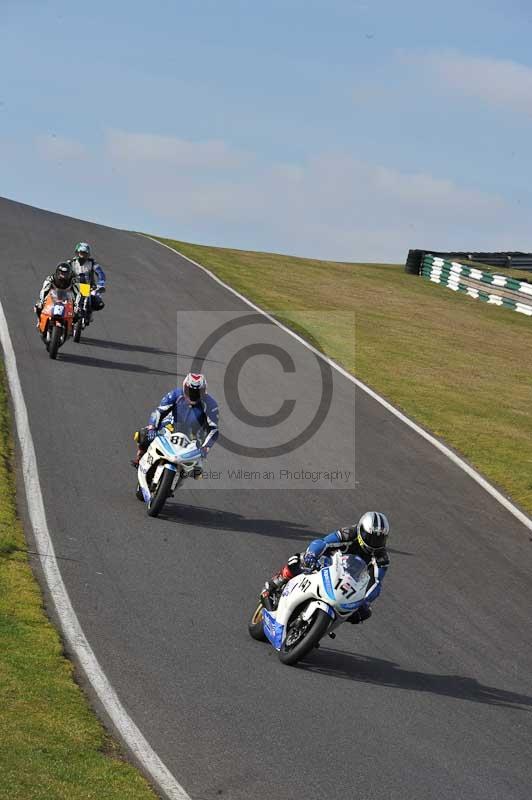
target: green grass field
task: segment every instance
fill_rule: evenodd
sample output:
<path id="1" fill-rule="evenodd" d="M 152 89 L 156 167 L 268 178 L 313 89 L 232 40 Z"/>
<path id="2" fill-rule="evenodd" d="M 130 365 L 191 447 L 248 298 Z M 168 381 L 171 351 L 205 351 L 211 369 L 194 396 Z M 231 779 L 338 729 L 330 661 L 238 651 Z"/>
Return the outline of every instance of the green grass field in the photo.
<path id="1" fill-rule="evenodd" d="M 294 327 L 298 327 L 296 311 L 315 312 L 312 332 L 326 353 L 460 453 L 524 509 L 532 513 L 532 319 L 509 310 L 488 305 L 405 273 L 401 265 L 339 263 L 195 245 L 167 239 L 160 240 L 205 266 L 245 296 Z M 349 315 L 338 312 L 354 312 L 354 330 Z"/>
<path id="2" fill-rule="evenodd" d="M 142 776 L 122 758 L 118 747 L 107 735 L 91 710 L 83 693 L 74 680 L 72 664 L 64 657 L 60 637 L 44 613 L 40 591 L 29 567 L 23 531 L 16 514 L 14 480 L 12 471 L 13 457 L 3 365 L 0 361 L 0 723 L 0 800 L 154 800 L 155 796 Z"/>

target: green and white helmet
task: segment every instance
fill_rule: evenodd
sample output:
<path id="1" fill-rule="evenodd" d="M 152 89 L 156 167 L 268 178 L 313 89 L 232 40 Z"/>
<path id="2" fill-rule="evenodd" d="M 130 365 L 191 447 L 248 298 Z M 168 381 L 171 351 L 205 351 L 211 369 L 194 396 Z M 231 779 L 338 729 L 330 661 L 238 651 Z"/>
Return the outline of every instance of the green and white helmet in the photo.
<path id="1" fill-rule="evenodd" d="M 81 242 L 76 245 L 75 250 L 75 256 L 83 258 L 83 259 L 90 258 L 91 254 L 90 246 L 86 242 Z"/>

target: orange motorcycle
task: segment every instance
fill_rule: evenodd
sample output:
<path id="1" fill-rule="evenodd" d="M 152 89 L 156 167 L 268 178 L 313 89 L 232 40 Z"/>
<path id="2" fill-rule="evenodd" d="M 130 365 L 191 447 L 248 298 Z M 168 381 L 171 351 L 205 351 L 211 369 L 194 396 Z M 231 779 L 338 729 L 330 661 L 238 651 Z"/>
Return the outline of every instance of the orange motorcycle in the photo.
<path id="1" fill-rule="evenodd" d="M 46 298 L 40 315 L 38 327 L 51 359 L 56 359 L 58 350 L 64 343 L 68 337 L 72 335 L 74 316 L 74 305 L 72 291 L 52 288 Z"/>

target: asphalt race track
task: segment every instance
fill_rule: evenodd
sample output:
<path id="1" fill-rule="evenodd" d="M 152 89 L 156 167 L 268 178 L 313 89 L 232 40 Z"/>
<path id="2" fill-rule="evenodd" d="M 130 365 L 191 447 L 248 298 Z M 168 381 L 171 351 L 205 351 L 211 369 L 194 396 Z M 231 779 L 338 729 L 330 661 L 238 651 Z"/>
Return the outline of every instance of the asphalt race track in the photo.
<path id="1" fill-rule="evenodd" d="M 356 473 L 343 488 L 315 488 L 310 481 L 230 478 L 227 465 L 264 471 L 264 449 L 274 434 L 242 412 L 240 444 L 259 448 L 250 456 L 216 445 L 208 466 L 222 475 L 183 487 L 156 521 L 135 498 L 132 432 L 189 368 L 198 345 L 210 331 L 251 313 L 249 308 L 194 265 L 145 238 L 0 199 L 0 248 L 1 294 L 15 351 L 35 444 L 48 522 L 70 598 L 93 650 L 133 720 L 193 800 L 339 799 L 381 800 L 530 800 L 532 781 L 532 639 L 531 635 L 532 551 L 531 533 L 447 458 L 363 392 L 356 391 Z M 392 565 L 372 619 L 362 626 L 345 625 L 298 668 L 283 667 L 272 649 L 249 639 L 246 623 L 264 579 L 290 555 L 315 536 L 352 521 L 370 507 L 388 512 L 393 528 L 390 544 Z M 240 396 L 249 413 L 271 416 L 293 392 L 295 376 L 276 359 L 283 346 L 297 366 L 297 422 L 311 420 L 319 382 L 316 361 L 305 347 L 275 327 L 252 322 L 217 338 L 204 363 L 210 390 L 220 401 L 225 434 L 235 441 L 240 435 L 234 400 L 225 401 L 224 377 L 237 374 L 233 355 L 238 346 L 249 347 Z M 107 305 L 78 345 L 69 340 L 53 363 L 36 333 L 31 309 L 45 274 L 81 240 L 89 241 L 108 273 Z M 327 417 L 306 443 L 277 457 L 284 470 L 333 469 L 336 461 L 347 468 L 352 455 L 353 384 L 335 372 Z M 279 420 L 279 434 L 284 441 L 295 422 Z M 272 352 L 253 351 L 253 338 Z"/>

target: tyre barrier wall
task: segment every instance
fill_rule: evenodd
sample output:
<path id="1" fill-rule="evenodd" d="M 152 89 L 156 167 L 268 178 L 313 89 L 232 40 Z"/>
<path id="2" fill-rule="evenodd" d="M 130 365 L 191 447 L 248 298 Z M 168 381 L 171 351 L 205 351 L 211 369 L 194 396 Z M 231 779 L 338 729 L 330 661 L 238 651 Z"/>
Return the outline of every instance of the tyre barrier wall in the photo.
<path id="1" fill-rule="evenodd" d="M 409 252 L 406 267 L 406 272 L 414 272 L 416 263 L 420 268 L 422 258 L 428 254 L 442 258 L 447 261 L 451 261 L 458 258 L 461 262 L 466 261 L 476 263 L 481 266 L 486 265 L 490 267 L 507 268 L 511 268 L 517 270 L 527 270 L 532 271 L 532 253 L 525 253 L 518 251 L 490 252 L 475 252 L 443 251 L 412 249 Z M 419 274 L 419 268 L 416 273 Z"/>
<path id="2" fill-rule="evenodd" d="M 424 256 L 426 255 L 425 251 L 418 249 L 410 249 L 408 255 L 407 260 L 405 266 L 405 271 L 410 274 L 420 275 Z"/>
<path id="3" fill-rule="evenodd" d="M 455 291 L 462 292 L 473 298 L 508 308 L 532 317 L 532 284 L 470 267 L 432 255 L 425 255 L 422 260 L 420 275 L 433 282 L 441 284 Z"/>

